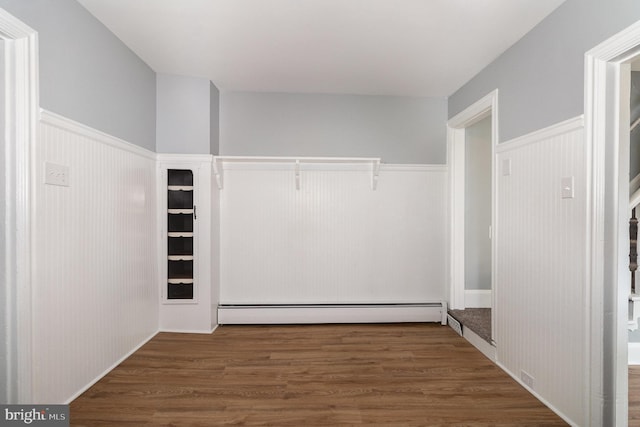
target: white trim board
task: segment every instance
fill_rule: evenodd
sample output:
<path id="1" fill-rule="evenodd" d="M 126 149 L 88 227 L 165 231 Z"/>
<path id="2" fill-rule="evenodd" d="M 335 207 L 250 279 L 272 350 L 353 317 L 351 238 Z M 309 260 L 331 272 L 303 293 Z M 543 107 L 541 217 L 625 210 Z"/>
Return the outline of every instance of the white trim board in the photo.
<path id="1" fill-rule="evenodd" d="M 228 306 L 222 305 L 218 307 L 218 324 L 312 324 L 335 323 L 373 323 L 418 322 L 439 322 L 445 326 L 447 310 L 445 301 L 435 304 L 379 305 L 341 305 L 319 306 L 286 306 L 282 305 L 266 306 Z"/>
<path id="2" fill-rule="evenodd" d="M 629 343 L 628 344 L 628 365 L 640 365 L 640 342 L 631 342 Z"/>
<path id="3" fill-rule="evenodd" d="M 492 290 L 465 290 L 465 308 L 491 308 L 492 304 Z"/>
<path id="4" fill-rule="evenodd" d="M 203 334 L 212 334 L 218 327 L 218 325 L 215 325 L 214 327 L 208 330 L 202 330 L 192 329 L 194 330 L 188 329 L 190 330 L 182 329 L 178 329 L 164 328 L 159 330 L 159 333 L 182 333 Z"/>
<path id="5" fill-rule="evenodd" d="M 495 363 L 496 361 L 496 347 L 492 345 L 486 341 L 470 329 L 463 326 L 463 338 L 464 338 L 475 347 L 484 355 L 490 360 Z"/>
<path id="6" fill-rule="evenodd" d="M 190 164 L 194 162 L 201 162 L 210 163 L 214 161 L 214 156 L 209 154 L 183 154 L 161 153 L 157 153 L 156 156 L 156 160 L 160 163 L 186 163 Z"/>

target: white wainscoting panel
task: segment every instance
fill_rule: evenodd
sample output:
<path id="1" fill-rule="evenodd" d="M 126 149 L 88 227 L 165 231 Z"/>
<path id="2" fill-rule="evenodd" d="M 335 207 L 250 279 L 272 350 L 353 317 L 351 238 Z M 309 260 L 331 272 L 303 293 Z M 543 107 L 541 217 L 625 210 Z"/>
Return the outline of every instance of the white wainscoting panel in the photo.
<path id="1" fill-rule="evenodd" d="M 497 257 L 496 286 L 497 310 L 496 344 L 498 363 L 515 378 L 521 380 L 523 371 L 533 378 L 532 391 L 574 425 L 584 425 L 586 421 L 585 394 L 587 381 L 585 314 L 587 205 L 586 154 L 582 121 L 580 117 L 499 146 L 497 158 Z M 574 177 L 574 198 L 563 198 L 562 184 L 565 177 Z M 510 162 L 510 175 L 501 169 Z"/>
<path id="2" fill-rule="evenodd" d="M 376 190 L 371 190 L 371 167 L 353 164 L 301 164 L 299 190 L 296 189 L 295 166 L 291 164 L 249 162 L 224 164 L 224 188 L 220 191 L 221 211 L 221 276 L 220 304 L 349 304 L 437 302 L 446 299 L 447 265 L 447 172 L 444 166 L 381 166 Z"/>
<path id="3" fill-rule="evenodd" d="M 61 117 L 44 111 L 38 129 L 39 138 L 35 155 L 35 181 L 33 307 L 33 403 L 63 403 L 71 400 L 128 354 L 157 332 L 159 291 L 156 276 L 156 236 L 155 157 L 153 153 Z M 69 187 L 44 184 L 44 162 L 68 167 Z"/>

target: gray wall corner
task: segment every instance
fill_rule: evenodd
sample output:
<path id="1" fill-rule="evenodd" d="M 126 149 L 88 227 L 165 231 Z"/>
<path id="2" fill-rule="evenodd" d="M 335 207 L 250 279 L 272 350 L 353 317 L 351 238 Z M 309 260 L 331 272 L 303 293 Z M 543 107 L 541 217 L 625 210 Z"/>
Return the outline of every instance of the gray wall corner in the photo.
<path id="1" fill-rule="evenodd" d="M 203 78 L 158 73 L 157 78 L 157 120 L 156 125 L 157 143 L 157 153 L 209 154 L 211 150 L 211 119 L 210 115 L 211 103 L 211 82 Z"/>
<path id="2" fill-rule="evenodd" d="M 210 106 L 209 110 L 210 118 L 210 154 L 215 155 L 220 155 L 220 131 L 219 133 L 220 125 L 220 94 L 219 90 L 213 82 L 210 82 Z"/>

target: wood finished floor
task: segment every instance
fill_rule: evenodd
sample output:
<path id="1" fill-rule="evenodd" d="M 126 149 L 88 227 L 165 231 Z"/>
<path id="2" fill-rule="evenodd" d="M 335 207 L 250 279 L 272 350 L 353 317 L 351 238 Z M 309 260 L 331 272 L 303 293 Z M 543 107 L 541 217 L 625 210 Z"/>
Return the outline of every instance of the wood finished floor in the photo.
<path id="1" fill-rule="evenodd" d="M 629 366 L 629 421 L 628 425 L 631 427 L 640 427 L 640 366 Z"/>
<path id="2" fill-rule="evenodd" d="M 228 424 L 293 426 L 352 425 L 533 426 L 566 425 L 561 419 L 449 328 L 434 324 L 391 324 L 385 325 L 221 326 L 211 335 L 160 333 L 71 404 L 71 426 L 168 426 L 191 425 L 211 426 Z"/>

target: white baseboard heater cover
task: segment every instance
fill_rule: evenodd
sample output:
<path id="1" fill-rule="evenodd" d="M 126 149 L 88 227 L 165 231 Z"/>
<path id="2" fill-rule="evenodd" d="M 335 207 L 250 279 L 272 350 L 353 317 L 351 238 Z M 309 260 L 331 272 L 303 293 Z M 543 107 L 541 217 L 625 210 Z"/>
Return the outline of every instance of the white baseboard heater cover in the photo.
<path id="1" fill-rule="evenodd" d="M 460 322 L 450 315 L 447 315 L 447 320 L 450 327 L 457 333 L 461 336 L 463 336 L 463 326 Z"/>
<path id="2" fill-rule="evenodd" d="M 438 322 L 446 326 L 447 316 L 447 302 L 442 301 L 433 303 L 405 304 L 356 304 L 334 305 L 218 305 L 218 324 L 310 324 L 333 323 L 390 323 L 413 322 Z"/>

